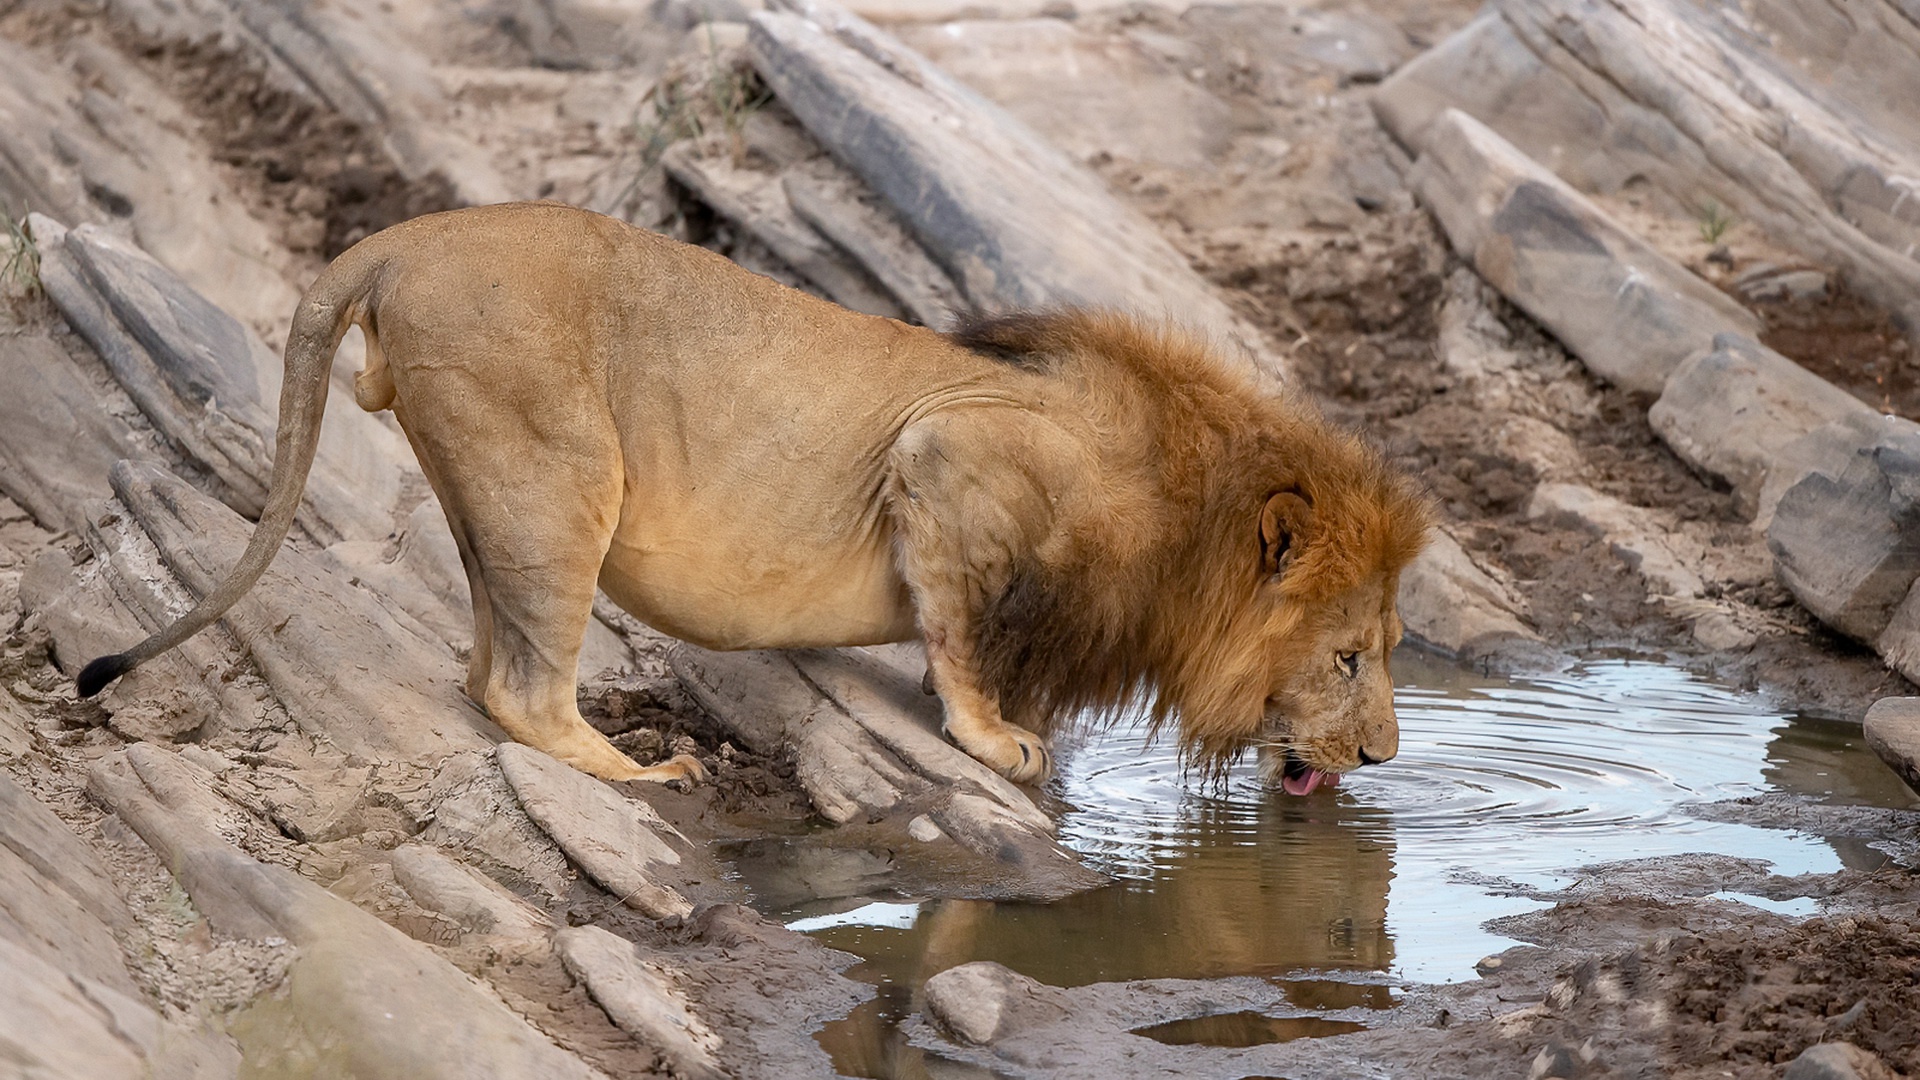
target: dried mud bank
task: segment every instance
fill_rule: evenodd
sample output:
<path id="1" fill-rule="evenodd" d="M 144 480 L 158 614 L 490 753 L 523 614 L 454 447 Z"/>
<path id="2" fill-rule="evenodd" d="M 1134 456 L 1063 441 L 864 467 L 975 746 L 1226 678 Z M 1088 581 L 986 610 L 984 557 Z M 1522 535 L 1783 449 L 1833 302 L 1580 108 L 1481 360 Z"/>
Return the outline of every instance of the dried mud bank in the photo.
<path id="1" fill-rule="evenodd" d="M 1552 665 L 1569 655 L 1663 655 L 1802 707 L 1848 718 L 1911 686 L 1796 602 L 1752 518 L 1768 484 L 1676 453 L 1652 396 L 1677 384 L 1626 378 L 1526 298 L 1447 223 L 1404 144 L 1375 120 L 1379 85 L 1475 18 L 1466 5 L 1152 6 L 969 13 L 873 4 L 880 26 L 819 3 L 670 5 L 353 3 L 300 12 L 248 3 L 77 5 L 18 0 L 0 8 L 0 197 L 37 213 L 38 267 L 12 260 L 0 350 L 0 968 L 0 1046 L 58 1077 L 334 1071 L 356 1075 L 813 1076 L 834 1071 L 813 1032 L 873 994 L 839 955 L 756 914 L 730 862 L 775 860 L 798 900 L 879 894 L 1049 899 L 1100 883 L 1053 838 L 1044 802 L 981 772 L 939 739 L 910 654 L 720 656 L 676 646 L 603 609 L 583 664 L 582 712 L 640 761 L 693 753 L 715 780 L 691 791 L 606 787 L 509 744 L 457 692 L 470 632 L 463 574 L 434 502 L 393 429 L 336 400 L 307 517 L 262 588 L 221 627 L 91 703 L 72 700 L 70 671 L 172 616 L 233 558 L 260 495 L 280 341 L 298 289 L 327 255 L 394 218 L 461 202 L 556 196 L 704 243 L 772 276 L 866 310 L 931 321 L 956 303 L 1119 302 L 1150 294 L 1374 433 L 1440 497 L 1445 535 L 1408 588 L 1409 625 L 1432 646 L 1489 668 Z M 942 1058 L 1012 1075 L 1772 1076 L 1809 1046 L 1847 1041 L 1913 1074 L 1915 815 L 1769 799 L 1711 807 L 1726 820 L 1847 838 L 1857 856 L 1838 874 L 1788 880 L 1749 862 L 1697 859 L 1597 867 L 1500 932 L 1525 941 L 1464 985 L 1401 987 L 1401 1005 L 1361 1017 L 1370 1031 L 1239 1051 L 1153 1042 L 1136 1028 L 1238 1008 L 1289 1016 L 1268 980 L 1052 988 L 972 965 L 952 971 L 907 1035 Z M 1723 192 L 1741 218 L 1711 242 L 1665 176 L 1587 191 L 1628 236 L 1728 295 L 1681 292 L 1874 407 L 1906 411 L 1915 369 L 1876 283 L 1898 264 L 1839 258 Z M 1668 357 L 1697 376 L 1741 361 L 1733 345 Z M 1820 917 L 1796 922 L 1715 894 L 1816 904 Z M 1902 203 L 1846 191 L 1892 236 Z"/>

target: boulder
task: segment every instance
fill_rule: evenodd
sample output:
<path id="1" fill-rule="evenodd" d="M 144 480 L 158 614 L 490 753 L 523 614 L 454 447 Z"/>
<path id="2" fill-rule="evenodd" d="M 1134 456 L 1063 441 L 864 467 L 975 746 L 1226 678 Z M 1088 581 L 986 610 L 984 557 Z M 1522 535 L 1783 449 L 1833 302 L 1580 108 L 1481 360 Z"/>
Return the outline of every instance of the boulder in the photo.
<path id="1" fill-rule="evenodd" d="M 686 140 L 669 148 L 661 160 L 668 174 L 722 216 L 758 240 L 829 299 L 857 312 L 895 318 L 905 313 L 889 292 L 797 214 L 789 201 L 779 175 L 735 164 L 724 153 L 702 154 L 698 143 Z"/>
<path id="2" fill-rule="evenodd" d="M 960 1043 L 976 1046 L 988 1046 L 1022 1028 L 1060 1022 L 1069 1014 L 1060 991 L 991 961 L 977 961 L 942 971 L 924 983 L 925 1016 L 943 1036 Z"/>
<path id="3" fill-rule="evenodd" d="M 1864 721 L 1864 738 L 1877 755 L 1916 792 L 1920 794 L 1920 698 L 1908 697 L 1882 698 L 1870 707 Z"/>
<path id="4" fill-rule="evenodd" d="M 1904 0 L 1866 0 L 1838 18 L 1826 0 L 1787 0 L 1750 10 L 1680 0 L 1499 0 L 1471 24 L 1395 73 L 1374 99 L 1383 123 L 1411 148 L 1427 149 L 1446 109 L 1469 113 L 1581 189 L 1607 194 L 1635 180 L 1647 181 L 1675 205 L 1696 210 L 1715 202 L 1813 263 L 1839 268 L 1851 287 L 1904 318 L 1908 326 L 1920 325 L 1920 267 L 1911 255 L 1920 235 L 1912 178 L 1920 175 L 1920 129 L 1904 105 L 1920 93 L 1920 41 Z"/>
<path id="5" fill-rule="evenodd" d="M 890 35 L 826 0 L 789 0 L 784 10 L 753 15 L 748 51 L 761 77 L 817 141 L 886 201 L 975 307 L 1002 309 L 1070 304 L 1115 306 L 1166 314 L 1258 359 L 1268 371 L 1279 372 L 1259 333 L 1233 313 L 1151 222 L 1116 200 L 1099 180 L 998 107 L 966 88 Z"/>
<path id="6" fill-rule="evenodd" d="M 1315 1037 L 1246 1045 L 1155 1038 L 1152 1028 L 1168 1023 L 1234 1013 L 1250 1013 L 1281 1020 L 1302 1017 L 1342 1020 L 1378 1019 L 1363 1009 L 1317 1011 L 1290 1005 L 1283 979 L 1231 978 L 1203 980 L 1144 979 L 1066 987 L 1049 986 L 992 961 L 978 961 L 947 969 L 927 979 L 923 988 L 924 1012 L 930 1032 L 914 1036 L 917 1045 L 970 1066 L 1021 1076 L 1088 1076 L 1175 1077 L 1216 1080 L 1253 1076 L 1345 1076 L 1354 1074 L 1353 1050 L 1342 1054 Z"/>
<path id="7" fill-rule="evenodd" d="M 131 930 L 133 921 L 98 856 L 43 804 L 5 774 L 0 774 L 0 939 L 38 954 L 44 961 L 124 995 L 137 997 L 139 993 L 129 976 L 114 935 Z"/>
<path id="8" fill-rule="evenodd" d="M 395 880 L 420 907 L 445 915 L 467 931 L 525 941 L 542 940 L 551 929 L 551 920 L 507 890 L 428 844 L 408 843 L 394 849 L 390 858 Z"/>
<path id="9" fill-rule="evenodd" d="M 107 471 L 115 461 L 134 455 L 139 442 L 128 425 L 101 405 L 101 390 L 57 341 L 39 334 L 25 332 L 0 336 L 0 407 L 0 490 L 50 529 L 78 530 L 85 527 L 84 506 L 108 495 Z M 48 453 L 49 447 L 60 447 L 60 453 Z"/>
<path id="10" fill-rule="evenodd" d="M 1812 613 L 1836 630 L 1871 645 L 1890 624 L 1920 572 L 1920 444 L 1920 430 L 1889 435 L 1859 448 L 1830 468 L 1811 471 L 1782 495 L 1767 529 L 1768 546 L 1776 561 L 1776 575 Z"/>
<path id="11" fill-rule="evenodd" d="M 1543 642 L 1522 620 L 1520 605 L 1505 586 L 1475 564 L 1458 542 L 1436 529 L 1425 552 L 1403 572 L 1398 597 L 1399 612 L 1408 636 L 1426 647 L 1460 660 L 1478 660 L 1509 652 L 1519 655 L 1546 651 Z"/>
<path id="12" fill-rule="evenodd" d="M 866 269 L 922 325 L 943 328 L 964 305 L 957 287 L 902 225 L 892 211 L 838 164 L 823 158 L 791 168 L 781 176 L 782 187 L 795 214 Z"/>
<path id="13" fill-rule="evenodd" d="M 1596 374 L 1629 389 L 1657 394 L 1676 366 L 1724 332 L 1758 333 L 1758 321 L 1731 299 L 1628 232 L 1604 211 L 1483 124 L 1459 110 L 1447 110 L 1427 127 L 1413 177 L 1415 189 L 1441 222 L 1454 248 L 1470 261 L 1483 278 L 1546 327 Z"/>
<path id="14" fill-rule="evenodd" d="M 434 951 L 285 868 L 259 863 L 206 828 L 187 795 L 199 782 L 175 755 L 162 755 L 137 772 L 122 754 L 103 759 L 91 771 L 88 791 L 128 824 L 168 867 L 218 934 L 252 939 L 281 938 L 295 950 L 282 983 L 235 1014 L 227 1023 L 252 1073 L 263 1075 L 348 1075 L 376 1080 L 534 1076 L 586 1080 L 603 1075 L 554 1043 Z"/>
<path id="15" fill-rule="evenodd" d="M 1876 415 L 1869 406 L 1749 337 L 1730 333 L 1715 336 L 1712 347 L 1687 358 L 1673 371 L 1648 416 L 1654 430 L 1689 466 L 1732 485 L 1737 510 L 1751 518 L 1759 514 L 1766 480 L 1790 444 L 1825 424 L 1850 420 L 1867 421 Z"/>

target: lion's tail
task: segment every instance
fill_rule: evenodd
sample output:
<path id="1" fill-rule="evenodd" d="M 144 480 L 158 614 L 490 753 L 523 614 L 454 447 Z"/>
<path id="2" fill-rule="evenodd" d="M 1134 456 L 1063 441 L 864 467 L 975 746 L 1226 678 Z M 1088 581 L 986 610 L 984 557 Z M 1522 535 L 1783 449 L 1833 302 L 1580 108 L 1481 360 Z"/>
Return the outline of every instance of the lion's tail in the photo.
<path id="1" fill-rule="evenodd" d="M 384 246 L 369 240 L 349 250 L 328 266 L 304 295 L 294 318 L 286 349 L 273 467 L 268 498 L 246 549 L 228 577 L 178 620 L 126 651 L 97 658 L 85 666 L 76 679 L 76 689 L 83 699 L 99 693 L 107 684 L 155 656 L 173 648 L 216 621 L 259 580 L 291 530 L 316 453 L 334 355 L 350 324 L 371 322 L 367 299 L 386 260 Z"/>

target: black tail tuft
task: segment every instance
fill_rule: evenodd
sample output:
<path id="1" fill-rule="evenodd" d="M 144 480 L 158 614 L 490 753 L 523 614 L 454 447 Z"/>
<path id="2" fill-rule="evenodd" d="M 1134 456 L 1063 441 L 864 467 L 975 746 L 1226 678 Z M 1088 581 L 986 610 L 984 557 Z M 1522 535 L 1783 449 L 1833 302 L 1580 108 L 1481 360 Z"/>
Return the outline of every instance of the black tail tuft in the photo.
<path id="1" fill-rule="evenodd" d="M 83 668 L 76 679 L 76 688 L 80 698 L 90 698 L 102 691 L 112 681 L 131 670 L 136 664 L 124 653 L 98 657 Z"/>

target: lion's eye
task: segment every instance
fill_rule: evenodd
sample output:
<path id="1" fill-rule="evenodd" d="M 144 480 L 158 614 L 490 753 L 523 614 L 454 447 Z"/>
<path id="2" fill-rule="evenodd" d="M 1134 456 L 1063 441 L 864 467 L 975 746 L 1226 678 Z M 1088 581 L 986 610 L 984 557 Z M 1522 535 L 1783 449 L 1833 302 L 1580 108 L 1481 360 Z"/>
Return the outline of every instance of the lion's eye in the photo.
<path id="1" fill-rule="evenodd" d="M 1335 654 L 1342 673 L 1345 678 L 1351 679 L 1357 677 L 1359 652 L 1343 652 Z"/>

